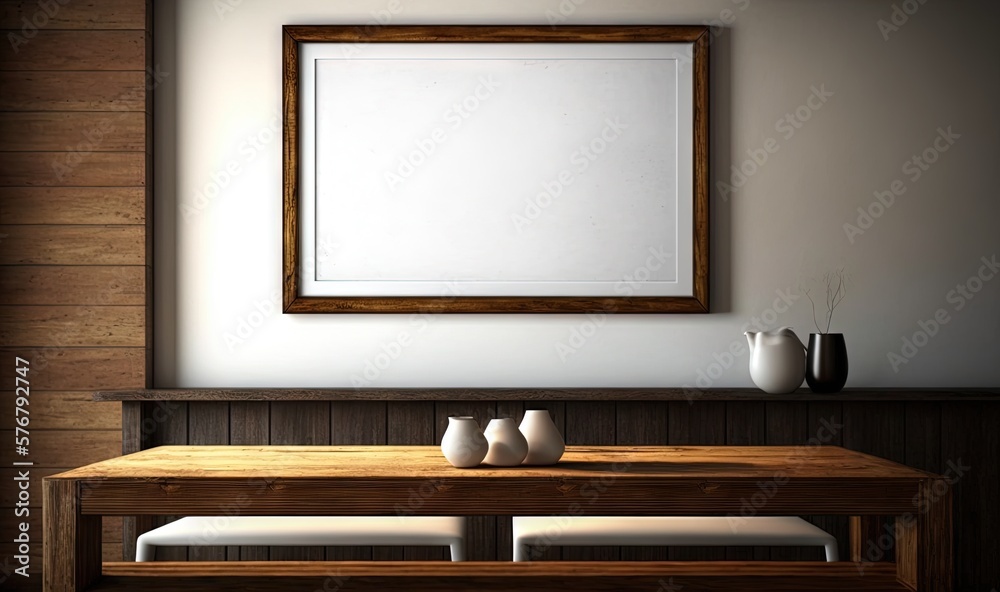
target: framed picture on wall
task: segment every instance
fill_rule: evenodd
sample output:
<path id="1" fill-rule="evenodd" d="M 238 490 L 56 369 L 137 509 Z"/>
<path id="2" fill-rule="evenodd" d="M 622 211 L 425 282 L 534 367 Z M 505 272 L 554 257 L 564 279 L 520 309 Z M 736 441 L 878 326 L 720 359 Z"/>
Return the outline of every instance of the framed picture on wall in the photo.
<path id="1" fill-rule="evenodd" d="M 291 313 L 574 313 L 593 311 L 629 313 L 708 313 L 708 30 L 701 26 L 590 26 L 557 28 L 538 26 L 388 26 L 382 27 L 284 26 L 284 312 Z"/>

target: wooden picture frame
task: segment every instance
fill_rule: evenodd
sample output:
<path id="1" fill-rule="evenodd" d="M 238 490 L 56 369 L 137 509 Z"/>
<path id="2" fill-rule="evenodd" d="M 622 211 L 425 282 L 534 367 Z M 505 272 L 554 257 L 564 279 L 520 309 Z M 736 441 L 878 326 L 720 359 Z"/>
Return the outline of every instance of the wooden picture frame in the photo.
<path id="1" fill-rule="evenodd" d="M 388 26 L 379 28 L 348 26 L 289 26 L 283 26 L 283 100 L 284 122 L 283 149 L 283 311 L 289 313 L 705 313 L 709 311 L 708 43 L 709 32 L 706 26 L 587 26 L 565 27 L 529 26 Z M 303 214 L 313 202 L 303 203 L 303 188 L 316 183 L 316 169 L 308 180 L 303 180 L 303 172 L 311 167 L 300 145 L 310 129 L 302 130 L 303 104 L 313 100 L 309 94 L 304 101 L 300 94 L 303 44 L 348 44 L 352 47 L 370 48 L 382 43 L 447 45 L 452 44 L 563 44 L 563 48 L 640 48 L 631 44 L 674 44 L 685 51 L 684 59 L 670 58 L 690 71 L 690 106 L 679 90 L 677 102 L 692 116 L 687 124 L 679 114 L 676 118 L 690 131 L 690 144 L 676 140 L 677 162 L 690 163 L 690 167 L 676 167 L 691 188 L 689 197 L 677 189 L 675 200 L 690 212 L 690 220 L 677 216 L 678 234 L 690 238 L 690 244 L 678 239 L 678 269 L 689 271 L 661 284 L 686 282 L 683 294 L 643 295 L 640 290 L 617 290 L 613 293 L 560 293 L 562 278 L 542 278 L 536 282 L 547 291 L 543 294 L 493 294 L 471 295 L 438 292 L 425 294 L 357 294 L 313 295 L 304 288 L 316 277 L 304 277 L 303 264 L 316 254 L 303 253 L 302 244 L 316 223 L 303 229 Z"/>

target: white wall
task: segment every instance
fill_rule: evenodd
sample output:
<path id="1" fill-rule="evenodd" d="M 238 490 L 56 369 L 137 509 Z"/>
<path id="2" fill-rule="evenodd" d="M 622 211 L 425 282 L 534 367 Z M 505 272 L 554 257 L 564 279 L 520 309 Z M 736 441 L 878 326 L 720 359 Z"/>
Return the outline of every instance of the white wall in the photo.
<path id="1" fill-rule="evenodd" d="M 712 315 L 622 315 L 593 322 L 585 316 L 480 315 L 440 316 L 426 321 L 405 316 L 282 315 L 278 310 L 281 268 L 281 152 L 280 131 L 281 24 L 364 24 L 392 4 L 389 0 L 230 0 L 232 12 L 217 12 L 228 0 L 156 1 L 156 59 L 167 79 L 156 91 L 156 256 L 155 381 L 158 387 L 259 386 L 348 386 L 369 367 L 370 386 L 677 386 L 687 384 L 722 386 L 751 386 L 742 334 L 746 324 L 761 316 L 773 326 L 791 325 L 804 339 L 812 328 L 809 302 L 798 293 L 829 269 L 844 265 L 854 280 L 832 328 L 847 335 L 851 366 L 849 386 L 999 386 L 1000 378 L 1000 277 L 986 282 L 970 301 L 951 291 L 979 273 L 982 259 L 1000 255 L 1000 207 L 994 182 L 1000 150 L 1000 39 L 992 29 L 1000 13 L 994 1 L 897 0 L 898 7 L 916 11 L 896 30 L 880 31 L 878 21 L 892 19 L 892 0 L 584 0 L 502 1 L 406 0 L 392 23 L 545 23 L 562 10 L 571 24 L 700 23 L 725 17 L 733 21 L 712 45 L 712 174 L 715 181 L 730 181 L 731 170 L 766 145 L 778 148 L 731 196 L 712 191 Z M 905 191 L 867 230 L 849 240 L 844 228 L 897 179 Z M 941 308 L 948 321 L 905 363 L 894 369 L 887 358 Z M 941 128 L 961 135 L 918 179 L 907 161 L 933 144 Z M 775 123 L 807 102 L 814 88 L 832 92 L 797 129 Z M 231 166 L 236 171 L 226 187 L 206 202 L 195 197 Z M 789 310 L 769 313 L 780 292 L 792 294 Z"/>

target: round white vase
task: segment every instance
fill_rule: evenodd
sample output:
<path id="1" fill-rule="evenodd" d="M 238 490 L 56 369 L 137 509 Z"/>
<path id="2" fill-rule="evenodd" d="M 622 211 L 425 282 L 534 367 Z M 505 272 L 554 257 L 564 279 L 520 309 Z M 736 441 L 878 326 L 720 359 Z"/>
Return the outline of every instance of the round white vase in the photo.
<path id="1" fill-rule="evenodd" d="M 489 444 L 489 450 L 483 461 L 486 464 L 496 466 L 515 466 L 520 465 L 528 453 L 528 443 L 511 418 L 498 418 L 490 421 L 485 430 L 484 434 Z"/>
<path id="2" fill-rule="evenodd" d="M 448 462 L 458 468 L 469 468 L 478 466 L 487 455 L 489 445 L 477 421 L 472 416 L 462 416 L 460 417 L 449 417 L 449 424 L 442 439 L 441 450 Z"/>
<path id="3" fill-rule="evenodd" d="M 528 444 L 528 452 L 522 464 L 529 465 L 551 465 L 557 463 L 565 451 L 565 442 L 552 420 L 547 410 L 527 410 L 519 427 Z"/>

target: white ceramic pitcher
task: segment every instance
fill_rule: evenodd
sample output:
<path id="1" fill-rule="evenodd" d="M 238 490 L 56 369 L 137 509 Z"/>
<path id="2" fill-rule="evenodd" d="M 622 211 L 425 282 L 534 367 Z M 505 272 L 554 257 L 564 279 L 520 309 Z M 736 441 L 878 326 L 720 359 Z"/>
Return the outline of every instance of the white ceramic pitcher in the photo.
<path id="1" fill-rule="evenodd" d="M 785 394 L 793 392 L 802 385 L 806 371 L 806 349 L 790 327 L 782 327 L 776 330 L 764 332 L 746 332 L 750 353 L 749 367 L 752 380 L 763 391 L 773 394 Z"/>

